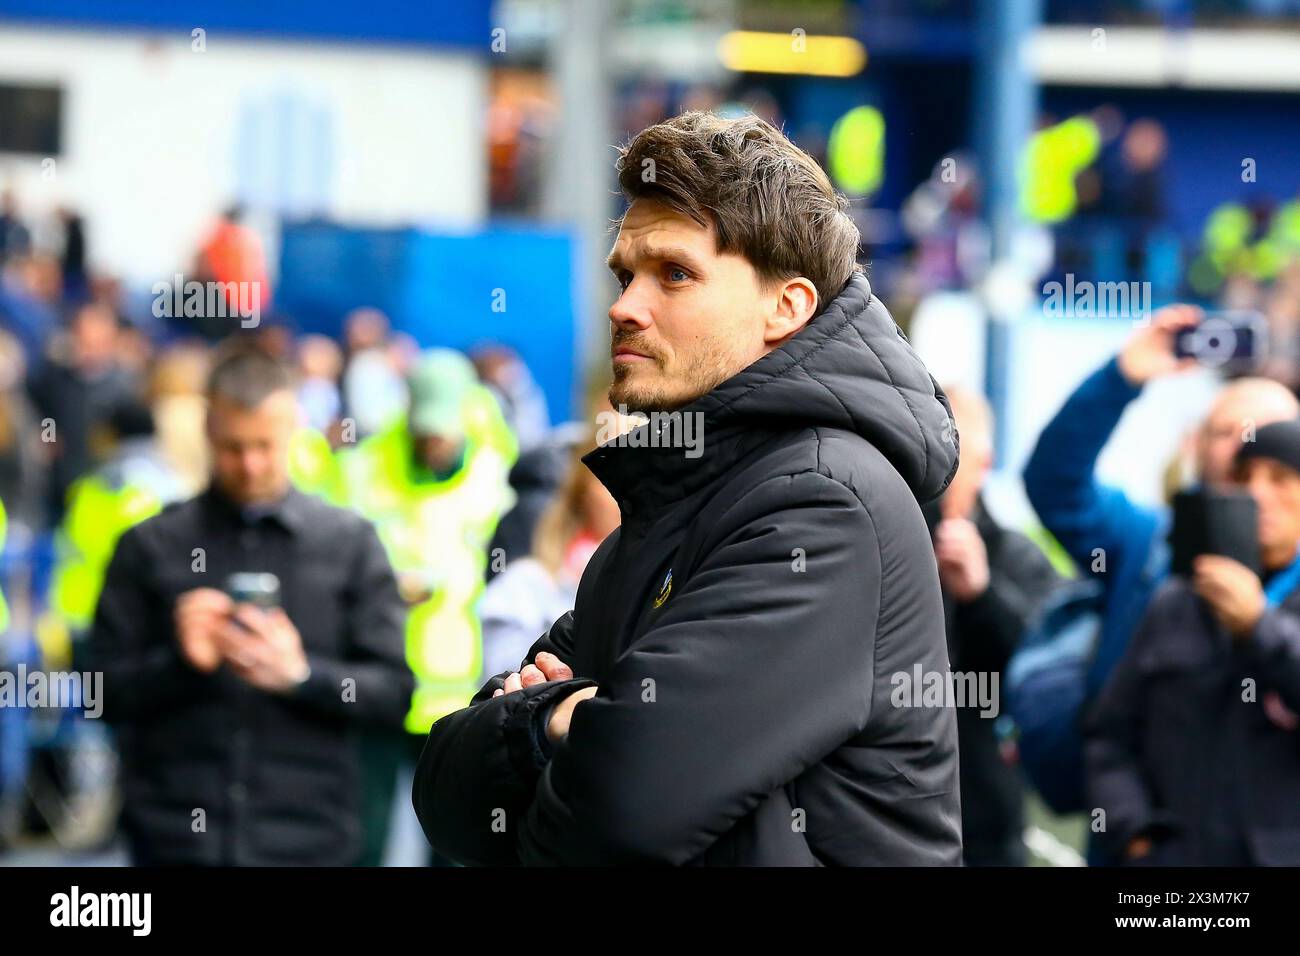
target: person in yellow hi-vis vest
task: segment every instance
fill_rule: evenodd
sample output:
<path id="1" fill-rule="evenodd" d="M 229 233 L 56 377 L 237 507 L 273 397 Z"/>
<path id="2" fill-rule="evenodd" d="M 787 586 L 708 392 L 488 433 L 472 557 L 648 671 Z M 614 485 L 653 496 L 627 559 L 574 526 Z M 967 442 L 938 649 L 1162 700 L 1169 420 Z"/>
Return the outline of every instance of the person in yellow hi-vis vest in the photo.
<path id="1" fill-rule="evenodd" d="M 112 450 L 102 464 L 73 482 L 68 491 L 65 515 L 56 535 L 56 559 L 51 586 L 50 607 L 37 624 L 37 634 L 46 667 L 70 667 L 75 641 L 90 628 L 109 562 L 120 536 L 128 529 L 161 511 L 164 506 L 192 492 L 156 446 L 152 412 L 146 404 L 126 401 L 109 413 L 106 428 L 97 438 L 111 443 Z"/>
<path id="2" fill-rule="evenodd" d="M 479 383 L 472 364 L 462 353 L 447 349 L 429 349 L 419 357 L 408 379 L 410 399 L 408 415 L 339 456 L 347 503 L 375 523 L 409 607 L 406 635 L 406 657 L 417 683 L 404 726 L 410 738 L 388 764 L 380 756 L 374 763 L 369 862 L 378 862 L 387 828 L 387 800 L 391 802 L 396 764 L 414 761 L 434 721 L 467 705 L 481 682 L 482 640 L 477 605 L 485 586 L 489 544 L 499 519 L 514 502 L 507 475 L 517 456 L 517 445 L 492 394 Z"/>
<path id="3" fill-rule="evenodd" d="M 1076 115 L 1057 124 L 1040 129 L 1031 136 L 1021 160 L 1022 181 L 1020 207 L 1025 216 L 1033 222 L 1054 225 L 1065 221 L 1074 215 L 1078 205 L 1076 178 L 1098 158 L 1102 144 L 1101 130 L 1094 118 L 1088 115 Z"/>
<path id="4" fill-rule="evenodd" d="M 518 450 L 494 397 L 480 383 L 468 358 L 450 349 L 433 349 L 421 355 L 409 379 L 410 403 L 409 415 L 340 456 L 348 503 L 376 524 L 410 608 L 407 629 L 407 659 L 418 682 L 406 723 L 407 732 L 424 736 L 438 718 L 463 707 L 478 689 L 481 666 L 481 637 L 474 607 L 484 587 L 489 543 L 497 522 L 514 500 L 507 479 Z"/>

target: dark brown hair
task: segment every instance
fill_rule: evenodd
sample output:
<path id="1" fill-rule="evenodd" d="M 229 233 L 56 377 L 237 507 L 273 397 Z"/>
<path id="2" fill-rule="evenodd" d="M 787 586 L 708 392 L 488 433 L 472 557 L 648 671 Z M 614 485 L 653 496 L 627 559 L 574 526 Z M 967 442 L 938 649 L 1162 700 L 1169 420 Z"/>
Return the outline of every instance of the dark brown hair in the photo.
<path id="1" fill-rule="evenodd" d="M 295 387 L 293 373 L 285 364 L 257 349 L 244 346 L 227 348 L 217 360 L 208 377 L 206 392 L 209 402 L 220 399 L 245 409 L 255 409 L 272 394 Z"/>
<path id="2" fill-rule="evenodd" d="M 770 124 L 753 115 L 730 119 L 692 110 L 641 131 L 621 150 L 618 164 L 620 188 L 629 203 L 641 198 L 655 200 L 705 226 L 711 222 L 716 230 L 718 252 L 742 254 L 754 267 L 765 284 L 803 275 L 813 282 L 818 292 L 818 312 L 825 308 L 857 270 L 858 229 L 846 212 L 847 200 L 835 191 L 819 164 Z"/>

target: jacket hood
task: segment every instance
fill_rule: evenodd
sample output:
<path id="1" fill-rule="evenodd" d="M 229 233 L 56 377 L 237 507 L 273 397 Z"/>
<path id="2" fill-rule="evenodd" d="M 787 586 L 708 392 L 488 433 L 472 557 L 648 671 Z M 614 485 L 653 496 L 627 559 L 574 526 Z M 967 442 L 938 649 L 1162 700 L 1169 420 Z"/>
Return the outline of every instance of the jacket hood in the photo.
<path id="1" fill-rule="evenodd" d="M 727 466 L 726 437 L 745 430 L 764 431 L 788 427 L 829 427 L 857 433 L 879 450 L 904 480 L 920 503 L 936 498 L 949 484 L 958 464 L 958 436 L 947 399 L 881 301 L 873 295 L 869 280 L 858 272 L 834 300 L 791 339 L 680 411 L 684 414 L 703 413 L 705 460 L 699 463 L 706 472 Z M 587 456 L 588 466 L 619 496 L 613 447 L 604 446 Z M 654 466 L 643 457 L 638 467 Z"/>

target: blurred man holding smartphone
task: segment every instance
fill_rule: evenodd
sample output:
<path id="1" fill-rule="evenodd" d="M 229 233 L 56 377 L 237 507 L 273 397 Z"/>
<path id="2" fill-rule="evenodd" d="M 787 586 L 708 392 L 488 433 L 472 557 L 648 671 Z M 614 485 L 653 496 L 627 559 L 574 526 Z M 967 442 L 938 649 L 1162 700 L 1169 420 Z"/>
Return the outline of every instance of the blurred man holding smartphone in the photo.
<path id="1" fill-rule="evenodd" d="M 118 729 L 124 769 L 124 825 L 137 864 L 248 865 L 354 864 L 361 853 L 360 728 L 365 725 L 400 727 L 413 685 L 402 654 L 404 607 L 376 531 L 362 518 L 297 491 L 289 480 L 289 442 L 300 421 L 292 380 L 286 368 L 259 352 L 234 352 L 217 363 L 208 382 L 208 437 L 213 461 L 210 488 L 127 532 L 118 544 L 98 607 L 91 642 L 97 669 L 104 671 L 105 715 Z"/>
<path id="2" fill-rule="evenodd" d="M 1236 453 L 1228 484 L 1252 498 L 1255 508 L 1201 508 L 1199 523 L 1246 523 L 1235 529 L 1210 529 L 1204 540 L 1231 541 L 1253 531 L 1259 549 L 1241 559 L 1258 563 L 1259 572 L 1225 553 L 1199 553 L 1160 587 L 1131 643 L 1090 714 L 1087 754 L 1092 804 L 1104 813 L 1099 842 L 1109 860 L 1131 864 L 1195 866 L 1300 865 L 1300 595 L 1300 421 L 1290 420 L 1265 425 Z"/>

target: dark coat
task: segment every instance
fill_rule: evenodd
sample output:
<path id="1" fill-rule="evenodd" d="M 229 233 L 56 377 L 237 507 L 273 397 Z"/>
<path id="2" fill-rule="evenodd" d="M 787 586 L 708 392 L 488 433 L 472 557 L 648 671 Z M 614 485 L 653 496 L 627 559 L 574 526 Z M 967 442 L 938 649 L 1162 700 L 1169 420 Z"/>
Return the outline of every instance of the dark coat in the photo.
<path id="1" fill-rule="evenodd" d="M 136 860 L 145 863 L 252 865 L 337 865 L 355 862 L 361 850 L 361 735 L 363 725 L 400 729 L 415 682 L 404 660 L 404 609 L 387 557 L 372 526 L 360 517 L 293 490 L 277 511 L 252 522 L 211 491 L 167 510 L 124 534 L 115 550 L 97 610 L 90 646 L 95 668 L 103 672 L 104 715 L 117 729 L 123 764 L 124 824 Z M 304 684 L 284 695 L 253 689 L 224 668 L 206 675 L 190 667 L 179 651 L 172 618 L 176 599 L 198 586 L 222 589 L 231 572 L 273 572 L 281 581 L 281 605 L 301 636 L 312 672 Z M 204 548 L 202 565 L 196 563 L 195 548 Z M 194 828 L 201 808 L 204 829 Z"/>
<path id="2" fill-rule="evenodd" d="M 949 655 L 955 672 L 1005 675 L 1007 663 L 1020 642 L 1035 611 L 1061 580 L 1041 549 L 1024 535 L 997 525 L 980 500 L 972 517 L 988 555 L 990 582 L 983 595 L 963 605 L 944 593 Z M 996 720 L 976 707 L 958 707 L 957 715 L 961 760 L 960 778 L 966 865 L 1024 866 L 1024 778 L 1018 767 L 1004 758 Z M 1005 713 L 1005 688 L 999 680 L 998 714 Z"/>
<path id="3" fill-rule="evenodd" d="M 1169 579 L 1159 590 L 1125 654 L 1090 713 L 1086 748 L 1091 801 L 1106 814 L 1098 839 L 1106 858 L 1118 862 L 1127 843 L 1138 834 L 1151 837 L 1155 848 L 1141 862 L 1154 865 L 1300 865 L 1300 731 L 1287 724 L 1287 711 L 1300 714 L 1300 592 L 1266 613 L 1249 639 L 1233 641 L 1183 577 Z M 1246 679 L 1253 681 L 1254 695 L 1248 695 Z"/>
<path id="4" fill-rule="evenodd" d="M 652 423 L 587 455 L 586 463 L 620 503 L 623 523 L 600 547 L 582 577 L 574 611 L 557 621 L 529 654 L 548 649 L 573 666 L 575 681 L 543 684 L 493 699 L 502 677 L 490 680 L 471 705 L 434 725 L 417 769 L 413 800 L 427 837 L 442 854 L 474 864 L 959 864 L 961 852 L 956 727 L 953 707 L 893 706 L 891 675 L 949 668 L 937 571 L 919 503 L 940 494 L 956 468 L 957 450 L 948 403 L 862 275 L 854 277 L 828 308 L 792 339 L 681 411 L 702 423 L 702 454 L 680 447 L 632 447 L 651 436 Z M 576 708 L 569 735 L 547 761 L 537 742 L 547 704 L 591 683 L 600 693 Z"/>

